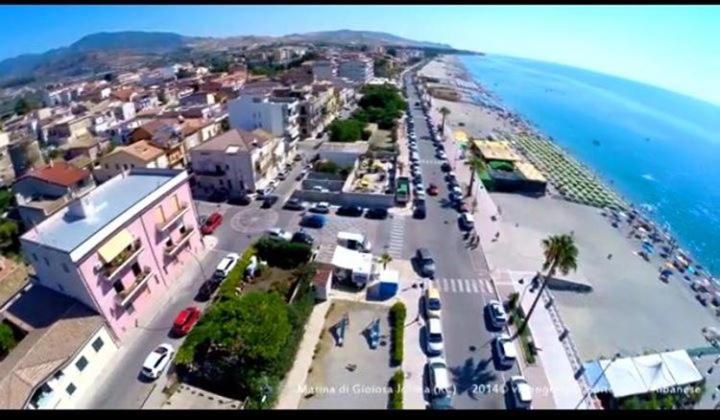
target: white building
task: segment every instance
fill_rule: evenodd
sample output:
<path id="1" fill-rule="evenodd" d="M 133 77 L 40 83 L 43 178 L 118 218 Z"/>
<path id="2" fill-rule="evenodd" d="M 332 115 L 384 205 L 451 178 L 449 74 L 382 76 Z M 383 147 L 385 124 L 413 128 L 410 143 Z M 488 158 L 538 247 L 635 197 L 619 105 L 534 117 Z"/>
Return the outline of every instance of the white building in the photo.
<path id="1" fill-rule="evenodd" d="M 8 307 L 3 314 L 5 319 L 26 334 L 0 364 L 0 409 L 65 409 L 80 408 L 77 404 L 88 389 L 93 388 L 95 382 L 117 350 L 116 340 L 101 317 L 80 302 L 38 285 L 33 285 L 29 290 L 22 292 Z"/>
<path id="2" fill-rule="evenodd" d="M 363 56 L 357 56 L 359 57 L 347 58 L 340 62 L 338 68 L 338 77 L 344 77 L 353 81 L 361 83 L 366 83 L 373 78 L 374 74 L 373 65 L 373 60 Z"/>
<path id="3" fill-rule="evenodd" d="M 269 93 L 247 93 L 240 96 L 234 100 L 228 102 L 228 116 L 230 127 L 247 131 L 259 129 L 266 131 L 274 136 L 283 137 L 287 143 L 287 152 L 293 156 L 296 152 L 300 131 L 298 119 L 299 111 L 299 99 L 292 97 L 277 97 Z"/>
<path id="4" fill-rule="evenodd" d="M 203 192 L 207 194 L 217 191 L 230 195 L 237 195 L 263 188 L 277 175 L 287 161 L 287 155 L 283 139 L 258 128 L 250 132 L 239 129 L 232 129 L 190 150 L 190 159 L 196 186 Z"/>
<path id="5" fill-rule="evenodd" d="M 329 80 L 337 76 L 337 68 L 334 62 L 330 60 L 317 60 L 312 63 L 312 69 L 315 80 Z"/>

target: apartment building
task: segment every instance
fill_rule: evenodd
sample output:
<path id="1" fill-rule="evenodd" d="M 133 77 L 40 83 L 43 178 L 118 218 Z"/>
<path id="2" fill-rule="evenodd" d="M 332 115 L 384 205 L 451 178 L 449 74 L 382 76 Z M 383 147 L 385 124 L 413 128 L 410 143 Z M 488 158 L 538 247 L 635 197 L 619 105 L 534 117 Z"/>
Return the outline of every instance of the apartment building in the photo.
<path id="1" fill-rule="evenodd" d="M 169 168 L 184 168 L 187 162 L 187 151 L 215 136 L 220 130 L 220 121 L 186 118 L 181 116 L 173 118 L 160 117 L 149 121 L 134 130 L 130 136 L 130 143 L 142 140 L 148 140 L 151 144 L 164 150 L 167 156 Z"/>
<path id="2" fill-rule="evenodd" d="M 84 116 L 68 116 L 56 122 L 47 128 L 47 143 L 58 145 L 64 144 L 85 134 L 90 132 L 91 127 L 96 123 L 96 119 L 86 115 Z"/>
<path id="3" fill-rule="evenodd" d="M 99 159 L 93 173 L 97 182 L 102 183 L 124 172 L 126 172 L 134 168 L 168 168 L 168 159 L 163 149 L 154 146 L 147 141 L 143 140 L 126 146 L 120 146 L 111 152 Z"/>
<path id="4" fill-rule="evenodd" d="M 2 315 L 5 320 L 23 333 L 23 337 L 0 363 L 0 409 L 68 409 L 77 408 L 77 403 L 97 379 L 118 349 L 115 337 L 108 328 L 102 317 L 78 301 L 39 285 L 33 285 L 14 299 Z"/>
<path id="5" fill-rule="evenodd" d="M 204 246 L 197 222 L 197 213 L 191 197 L 187 172 L 178 170 L 134 168 L 107 181 L 28 231 L 20 239 L 23 253 L 36 272 L 36 283 L 77 300 L 95 311 L 105 320 L 113 334 L 121 340 L 138 319 L 149 312 L 188 268 L 188 264 L 196 264 L 194 254 L 202 252 Z"/>
<path id="6" fill-rule="evenodd" d="M 261 129 L 257 129 L 250 132 L 238 129 L 232 129 L 191 150 L 191 163 L 197 189 L 204 194 L 218 192 L 228 195 L 237 195 L 255 191 L 266 186 L 277 175 L 287 161 L 285 143 L 281 137 L 275 136 Z"/>
<path id="7" fill-rule="evenodd" d="M 17 180 L 12 187 L 16 200 L 20 217 L 27 228 L 38 225 L 44 220 L 58 212 L 66 206 L 77 197 L 81 197 L 95 188 L 95 183 L 90 172 L 85 170 L 79 169 L 62 161 L 52 161 L 48 164 L 32 170 Z"/>
<path id="8" fill-rule="evenodd" d="M 8 133 L 0 132 L 0 186 L 6 186 L 11 184 L 15 178 L 15 173 L 9 150 L 9 137 Z"/>
<path id="9" fill-rule="evenodd" d="M 312 70 L 315 80 L 329 80 L 333 78 L 337 77 L 337 66 L 333 61 L 329 60 L 317 60 L 312 63 Z"/>
<path id="10" fill-rule="evenodd" d="M 347 56 L 340 61 L 338 67 L 338 77 L 343 77 L 362 84 L 366 83 L 374 77 L 373 60 L 367 57 L 360 55 L 353 56 Z"/>

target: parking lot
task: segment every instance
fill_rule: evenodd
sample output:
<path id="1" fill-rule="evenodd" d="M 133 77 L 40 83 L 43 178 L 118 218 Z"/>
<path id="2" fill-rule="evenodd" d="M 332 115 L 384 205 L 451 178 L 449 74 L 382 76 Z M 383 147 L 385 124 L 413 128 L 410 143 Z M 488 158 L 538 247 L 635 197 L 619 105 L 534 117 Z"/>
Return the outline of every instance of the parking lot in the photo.
<path id="1" fill-rule="evenodd" d="M 310 371 L 304 389 L 299 390 L 303 395 L 299 409 L 386 409 L 388 402 L 388 383 L 395 369 L 390 367 L 390 356 L 388 312 L 389 308 L 385 306 L 362 303 L 336 301 L 329 311 Z M 380 319 L 380 345 L 375 349 L 371 349 L 367 337 L 367 328 L 376 319 Z M 346 313 L 349 318 L 349 323 L 342 346 L 337 346 L 334 329 Z"/>

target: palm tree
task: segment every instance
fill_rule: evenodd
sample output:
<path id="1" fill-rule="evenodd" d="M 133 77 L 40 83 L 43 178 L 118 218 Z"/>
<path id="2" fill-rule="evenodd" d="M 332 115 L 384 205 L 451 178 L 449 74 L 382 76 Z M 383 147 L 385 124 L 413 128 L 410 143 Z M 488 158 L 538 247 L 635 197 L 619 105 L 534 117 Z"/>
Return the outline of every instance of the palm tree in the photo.
<path id="1" fill-rule="evenodd" d="M 525 329 L 539 300 L 547 285 L 549 279 L 553 277 L 558 269 L 565 276 L 570 270 L 575 271 L 577 267 L 578 250 L 574 243 L 573 236 L 566 234 L 561 235 L 554 235 L 542 240 L 545 260 L 543 266 L 543 270 L 547 270 L 547 275 L 541 276 L 542 284 L 522 324 L 512 338 L 513 339 L 517 338 Z"/>
<path id="2" fill-rule="evenodd" d="M 487 166 L 484 160 L 477 156 L 472 156 L 468 162 L 471 172 L 471 177 L 467 195 L 469 196 L 472 195 L 473 188 L 475 181 L 477 171 L 478 172 L 484 172 Z"/>
<path id="3" fill-rule="evenodd" d="M 444 135 L 446 118 L 451 112 L 447 107 L 444 106 L 439 109 L 439 113 L 442 115 L 441 126 L 441 131 Z"/>
<path id="4" fill-rule="evenodd" d="M 386 269 L 388 263 L 389 263 L 393 260 L 391 256 L 386 252 L 387 253 L 383 253 L 380 257 L 379 260 L 383 265 L 383 269 Z"/>

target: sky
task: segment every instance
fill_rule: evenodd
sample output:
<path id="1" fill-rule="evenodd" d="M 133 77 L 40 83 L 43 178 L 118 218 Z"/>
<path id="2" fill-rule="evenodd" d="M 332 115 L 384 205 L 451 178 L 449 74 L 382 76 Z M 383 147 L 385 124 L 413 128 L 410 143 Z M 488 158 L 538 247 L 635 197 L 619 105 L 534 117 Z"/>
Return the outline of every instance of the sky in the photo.
<path id="1" fill-rule="evenodd" d="M 69 44 L 88 34 L 105 31 L 137 30 L 174 32 L 190 36 L 271 35 L 342 29 L 382 31 L 412 39 L 446 43 L 457 48 L 549 61 L 592 70 L 654 85 L 720 105 L 720 7 L 714 6 L 411 6 L 188 6 L 154 6 L 132 5 L 102 6 L 3 6 L 0 13 L 0 59 L 27 53 L 37 53 Z"/>

